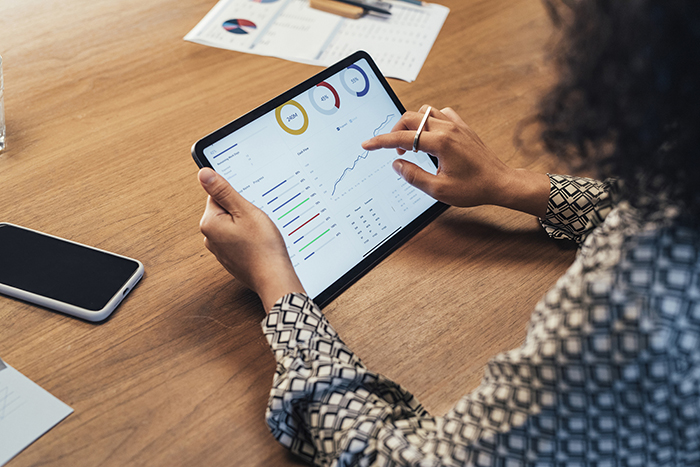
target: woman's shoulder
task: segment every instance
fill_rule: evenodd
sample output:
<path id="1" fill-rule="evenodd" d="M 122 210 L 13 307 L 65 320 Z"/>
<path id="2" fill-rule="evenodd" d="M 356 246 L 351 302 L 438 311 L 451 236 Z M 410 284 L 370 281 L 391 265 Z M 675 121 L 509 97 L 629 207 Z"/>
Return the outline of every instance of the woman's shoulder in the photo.
<path id="1" fill-rule="evenodd" d="M 670 208 L 664 212 L 660 212 L 656 215 L 639 221 L 636 231 L 632 231 L 630 236 L 625 238 L 623 245 L 619 270 L 632 288 L 642 291 L 647 291 L 653 295 L 663 294 L 668 295 L 693 295 L 700 299 L 698 276 L 700 272 L 700 229 L 685 220 L 678 210 Z"/>
<path id="2" fill-rule="evenodd" d="M 594 286 L 601 281 L 607 282 L 610 302 L 624 306 L 633 302 L 652 311 L 654 315 L 676 319 L 683 310 L 688 310 L 697 301 L 698 323 L 700 327 L 700 229 L 684 218 L 680 210 L 670 207 L 650 215 L 643 216 L 634 208 L 622 203 L 613 210 L 598 231 L 588 239 L 581 252 L 585 281 Z"/>
<path id="3" fill-rule="evenodd" d="M 605 220 L 587 240 L 582 246 L 582 255 L 588 258 L 598 258 L 597 262 L 606 263 L 610 266 L 624 262 L 630 267 L 647 268 L 661 266 L 671 263 L 685 268 L 698 266 L 698 254 L 700 250 L 700 226 L 696 225 L 684 218 L 681 211 L 672 206 L 648 215 L 642 215 L 639 210 L 622 201 L 610 213 Z"/>

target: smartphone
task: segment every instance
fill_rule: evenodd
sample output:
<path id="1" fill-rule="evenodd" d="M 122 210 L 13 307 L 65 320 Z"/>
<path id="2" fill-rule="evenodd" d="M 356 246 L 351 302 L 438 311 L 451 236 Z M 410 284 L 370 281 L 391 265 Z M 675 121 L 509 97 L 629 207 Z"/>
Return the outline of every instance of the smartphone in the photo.
<path id="1" fill-rule="evenodd" d="M 100 321 L 106 319 L 140 280 L 144 272 L 143 264 L 137 260 L 8 223 L 0 223 L 0 293 L 90 321 Z"/>

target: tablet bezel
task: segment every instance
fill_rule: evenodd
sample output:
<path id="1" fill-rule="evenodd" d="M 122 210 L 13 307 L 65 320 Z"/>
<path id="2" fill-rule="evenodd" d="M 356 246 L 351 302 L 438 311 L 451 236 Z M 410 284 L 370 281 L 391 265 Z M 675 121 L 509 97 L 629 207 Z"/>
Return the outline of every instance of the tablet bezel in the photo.
<path id="1" fill-rule="evenodd" d="M 373 60 L 366 51 L 358 51 L 315 75 L 199 140 L 192 147 L 192 155 L 194 160 L 200 168 L 205 167 L 214 168 L 204 154 L 204 149 L 271 111 L 322 82 L 360 60 L 365 59 L 372 69 L 375 75 L 401 114 L 405 113 L 406 110 Z M 372 252 L 315 297 L 311 297 L 319 307 L 323 308 L 390 254 L 401 246 L 446 210 L 449 206 L 436 200 L 435 203 L 398 232 L 376 248 Z M 431 156 L 431 159 L 437 168 L 437 160 Z"/>

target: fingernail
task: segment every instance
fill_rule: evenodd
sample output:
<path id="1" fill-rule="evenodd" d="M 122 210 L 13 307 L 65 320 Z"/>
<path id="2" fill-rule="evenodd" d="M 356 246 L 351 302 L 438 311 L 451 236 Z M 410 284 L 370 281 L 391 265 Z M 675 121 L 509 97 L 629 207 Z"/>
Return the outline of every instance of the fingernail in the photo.
<path id="1" fill-rule="evenodd" d="M 215 178 L 215 172 L 212 170 L 205 170 L 204 172 L 203 170 L 202 179 L 201 177 L 202 183 L 203 183 L 207 185 L 213 182 Z"/>
<path id="2" fill-rule="evenodd" d="M 400 175 L 402 175 L 402 172 L 403 164 L 401 161 L 397 160 L 395 160 L 392 165 L 393 169 Z"/>

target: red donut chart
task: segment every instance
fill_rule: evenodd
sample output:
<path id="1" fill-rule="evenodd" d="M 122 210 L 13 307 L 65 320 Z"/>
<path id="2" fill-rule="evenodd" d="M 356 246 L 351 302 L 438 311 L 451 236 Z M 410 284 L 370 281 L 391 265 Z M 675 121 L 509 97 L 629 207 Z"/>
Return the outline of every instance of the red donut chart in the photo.
<path id="1" fill-rule="evenodd" d="M 327 115 L 331 115 L 338 111 L 340 107 L 340 98 L 337 92 L 333 86 L 328 83 L 324 81 L 318 84 L 310 90 L 310 100 L 313 107 L 318 111 L 323 114 Z M 334 101 L 333 106 L 327 109 L 322 107 L 321 106 L 316 99 L 316 92 L 320 86 L 328 90 L 332 94 Z M 327 98 L 327 94 L 321 97 L 322 99 Z"/>

